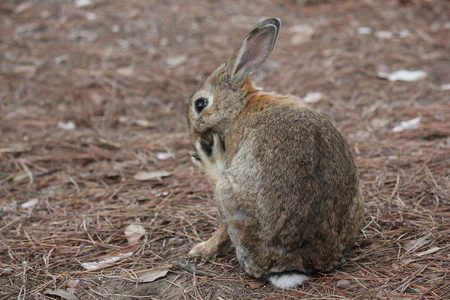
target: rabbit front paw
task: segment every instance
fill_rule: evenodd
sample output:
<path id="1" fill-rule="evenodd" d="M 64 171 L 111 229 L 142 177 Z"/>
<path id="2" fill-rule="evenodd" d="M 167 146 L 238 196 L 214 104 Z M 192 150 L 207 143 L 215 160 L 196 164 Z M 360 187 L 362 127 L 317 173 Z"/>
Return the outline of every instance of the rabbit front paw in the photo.
<path id="1" fill-rule="evenodd" d="M 202 143 L 200 140 L 197 140 L 195 144 L 197 152 L 193 154 L 191 154 L 192 160 L 194 163 L 202 168 L 214 186 L 224 171 L 226 167 L 227 160 L 225 151 L 225 147 L 223 143 L 218 134 L 213 134 L 213 140 L 211 144 Z"/>

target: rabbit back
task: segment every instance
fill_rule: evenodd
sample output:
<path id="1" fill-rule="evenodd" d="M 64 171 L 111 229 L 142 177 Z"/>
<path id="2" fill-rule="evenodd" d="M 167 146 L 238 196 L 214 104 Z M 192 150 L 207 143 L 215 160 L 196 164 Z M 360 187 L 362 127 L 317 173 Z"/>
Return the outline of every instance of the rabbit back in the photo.
<path id="1" fill-rule="evenodd" d="M 308 107 L 299 104 L 298 99 L 288 96 L 260 93 L 248 101 L 242 113 L 238 116 L 225 137 L 226 152 L 228 160 L 228 165 L 222 177 L 216 184 L 216 199 L 222 219 L 227 223 L 229 235 L 236 249 L 237 256 L 248 274 L 257 277 L 263 277 L 273 273 L 288 271 L 300 271 L 305 273 L 330 270 L 341 263 L 344 252 L 351 244 L 360 227 L 362 219 L 362 201 L 357 168 L 345 141 L 341 135 L 328 120 Z"/>

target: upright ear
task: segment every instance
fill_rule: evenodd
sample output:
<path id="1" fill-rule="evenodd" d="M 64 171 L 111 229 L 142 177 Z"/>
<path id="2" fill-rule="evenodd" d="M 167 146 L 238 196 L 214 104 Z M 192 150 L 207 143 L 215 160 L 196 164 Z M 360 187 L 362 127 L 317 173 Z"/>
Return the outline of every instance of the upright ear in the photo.
<path id="1" fill-rule="evenodd" d="M 234 87 L 241 84 L 244 79 L 255 71 L 268 59 L 274 48 L 277 38 L 280 26 L 280 20 L 276 18 L 268 19 L 262 22 L 253 30 L 247 35 L 229 59 L 227 63 L 227 68 L 229 68 L 231 82 Z"/>

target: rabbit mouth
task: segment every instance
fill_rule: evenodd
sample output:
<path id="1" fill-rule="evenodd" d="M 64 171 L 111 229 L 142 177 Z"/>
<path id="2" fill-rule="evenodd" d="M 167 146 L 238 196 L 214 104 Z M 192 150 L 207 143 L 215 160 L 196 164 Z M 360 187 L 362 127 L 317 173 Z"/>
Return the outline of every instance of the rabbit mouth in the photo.
<path id="1" fill-rule="evenodd" d="M 205 122 L 198 120 L 196 120 L 195 132 L 196 130 L 199 133 L 203 133 L 209 130 L 210 128 L 211 130 L 211 126 L 207 125 Z"/>

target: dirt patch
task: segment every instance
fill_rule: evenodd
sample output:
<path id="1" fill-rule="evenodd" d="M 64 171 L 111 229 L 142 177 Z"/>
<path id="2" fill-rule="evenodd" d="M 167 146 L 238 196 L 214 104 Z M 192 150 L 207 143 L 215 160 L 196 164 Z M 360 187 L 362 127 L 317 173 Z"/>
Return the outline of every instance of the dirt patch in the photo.
<path id="1" fill-rule="evenodd" d="M 6 1 L 0 3 L 0 299 L 53 299 L 67 296 L 50 293 L 63 290 L 80 299 L 295 299 L 300 298 L 443 299 L 449 296 L 450 244 L 449 144 L 450 128 L 450 1 L 262 1 L 221 3 L 217 1 L 123 1 L 110 0 L 72 1 Z M 280 17 L 283 23 L 277 46 L 271 58 L 254 77 L 259 86 L 304 97 L 313 92 L 323 93 L 318 101 L 310 105 L 328 117 L 346 137 L 360 168 L 366 205 L 365 223 L 357 243 L 343 266 L 328 274 L 318 274 L 296 289 L 278 290 L 269 285 L 258 287 L 245 274 L 233 254 L 194 264 L 186 255 L 194 244 L 211 236 L 218 222 L 210 187 L 202 173 L 191 165 L 189 154 L 192 150 L 185 115 L 187 101 L 200 82 L 229 55 L 241 38 L 264 17 Z M 415 82 L 390 81 L 379 78 L 380 72 L 390 73 L 401 69 L 426 71 L 428 76 Z M 152 282 L 138 282 L 139 274 L 161 268 L 169 270 L 167 275 Z M 125 231 L 129 224 L 139 225 L 146 231 L 134 245 L 128 242 Z M 136 173 L 164 171 L 165 175 L 139 180 L 135 179 Z M 86 263 L 102 263 L 96 269 L 86 269 Z"/>

